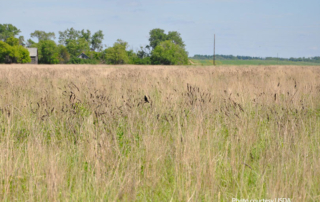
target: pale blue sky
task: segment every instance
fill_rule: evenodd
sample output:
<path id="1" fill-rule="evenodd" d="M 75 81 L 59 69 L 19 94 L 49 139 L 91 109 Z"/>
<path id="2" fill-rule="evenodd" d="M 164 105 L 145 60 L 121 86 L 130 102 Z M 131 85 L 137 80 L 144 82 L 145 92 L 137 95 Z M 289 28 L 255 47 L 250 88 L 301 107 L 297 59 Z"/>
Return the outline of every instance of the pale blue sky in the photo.
<path id="1" fill-rule="evenodd" d="M 88 29 L 94 32 L 101 29 L 105 35 L 104 44 L 110 46 L 119 38 L 128 42 L 135 51 L 140 45 L 148 45 L 149 31 L 154 28 L 160 28 L 166 31 L 176 31 L 180 32 L 190 56 L 197 54 L 205 54 L 212 55 L 213 34 L 216 33 L 216 54 L 222 54 L 243 55 L 264 57 L 271 56 L 288 57 L 303 57 L 320 56 L 320 0 L 185 0 L 67 0 L 0 0 L 0 24 L 11 23 L 21 30 L 26 39 L 30 38 L 30 33 L 36 30 L 55 32 L 58 38 L 58 32 L 74 26 L 75 29 Z"/>

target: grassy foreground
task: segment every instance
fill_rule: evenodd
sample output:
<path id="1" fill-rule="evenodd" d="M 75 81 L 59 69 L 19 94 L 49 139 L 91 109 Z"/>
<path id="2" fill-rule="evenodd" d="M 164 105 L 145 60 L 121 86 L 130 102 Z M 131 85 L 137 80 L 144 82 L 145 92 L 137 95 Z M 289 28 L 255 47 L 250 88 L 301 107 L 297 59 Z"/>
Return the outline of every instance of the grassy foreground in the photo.
<path id="1" fill-rule="evenodd" d="M 94 66 L 61 66 L 1 65 L 0 73 L 0 201 L 230 201 L 234 198 L 247 199 L 289 198 L 293 201 L 320 201 L 320 67 L 271 66 L 261 67 L 182 67 L 120 66 L 116 67 Z"/>

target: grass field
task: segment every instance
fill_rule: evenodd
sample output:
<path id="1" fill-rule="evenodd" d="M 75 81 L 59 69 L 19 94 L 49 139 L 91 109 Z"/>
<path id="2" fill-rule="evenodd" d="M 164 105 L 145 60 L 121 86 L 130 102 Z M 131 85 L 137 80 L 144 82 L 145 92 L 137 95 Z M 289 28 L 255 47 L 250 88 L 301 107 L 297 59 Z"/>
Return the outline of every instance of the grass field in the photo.
<path id="1" fill-rule="evenodd" d="M 57 65 L 53 66 L 13 65 L 0 65 L 0 201 L 232 201 L 232 198 L 249 199 L 289 198 L 293 201 L 320 201 L 320 66 L 234 66 L 212 67 L 119 66 Z"/>
<path id="2" fill-rule="evenodd" d="M 240 65 L 252 65 L 256 66 L 263 65 L 269 65 L 267 66 L 274 65 L 283 65 L 306 66 L 320 66 L 320 64 L 319 63 L 307 62 L 299 62 L 287 61 L 267 60 L 219 60 L 221 61 L 216 61 L 216 65 L 231 65 L 235 66 Z M 189 59 L 192 61 L 193 65 L 197 66 L 202 65 L 206 66 L 213 65 L 213 61 L 211 60 L 203 60 Z"/>

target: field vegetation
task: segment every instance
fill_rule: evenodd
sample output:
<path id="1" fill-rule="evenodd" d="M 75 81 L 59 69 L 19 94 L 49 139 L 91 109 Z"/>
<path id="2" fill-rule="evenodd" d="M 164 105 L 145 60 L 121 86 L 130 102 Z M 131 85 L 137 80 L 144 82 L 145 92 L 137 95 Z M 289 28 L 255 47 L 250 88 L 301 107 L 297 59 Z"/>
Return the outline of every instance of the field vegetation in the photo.
<path id="1" fill-rule="evenodd" d="M 260 67 L 254 66 L 242 67 L 234 66 L 212 67 L 144 66 L 60 65 L 52 66 L 14 65 L 0 65 L 0 201 L 230 201 L 234 198 L 266 199 L 273 198 L 289 198 L 293 201 L 320 201 L 320 66 L 266 66 Z"/>
<path id="2" fill-rule="evenodd" d="M 319 62 L 309 61 L 300 61 L 280 60 L 275 59 L 265 60 L 259 60 L 255 59 L 249 60 L 231 60 L 226 59 L 222 60 L 216 60 L 216 65 L 224 65 L 235 66 L 248 65 L 255 66 L 262 65 L 266 66 L 275 65 L 283 65 L 302 66 L 319 66 L 320 64 Z M 213 65 L 213 62 L 212 57 L 210 60 L 206 59 L 194 59 L 190 58 L 191 64 L 197 66 L 206 66 Z"/>

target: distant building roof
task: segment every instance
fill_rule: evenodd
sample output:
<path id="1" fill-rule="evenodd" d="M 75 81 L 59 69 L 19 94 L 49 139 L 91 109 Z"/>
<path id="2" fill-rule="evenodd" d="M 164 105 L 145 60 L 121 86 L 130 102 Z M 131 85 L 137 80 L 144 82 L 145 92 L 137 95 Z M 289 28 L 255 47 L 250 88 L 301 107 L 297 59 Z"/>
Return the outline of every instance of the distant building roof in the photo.
<path id="1" fill-rule="evenodd" d="M 77 57 L 83 59 L 88 59 L 89 57 L 83 53 L 82 53 Z"/>
<path id="2" fill-rule="evenodd" d="M 37 57 L 38 56 L 37 51 L 38 53 L 37 48 L 27 48 L 30 54 L 30 57 Z"/>

